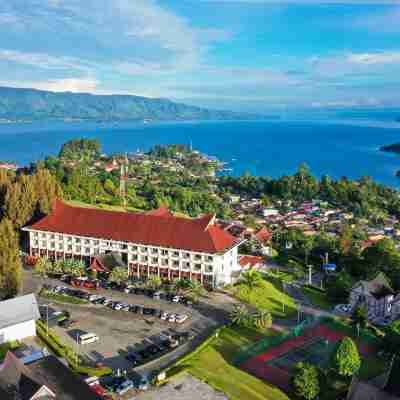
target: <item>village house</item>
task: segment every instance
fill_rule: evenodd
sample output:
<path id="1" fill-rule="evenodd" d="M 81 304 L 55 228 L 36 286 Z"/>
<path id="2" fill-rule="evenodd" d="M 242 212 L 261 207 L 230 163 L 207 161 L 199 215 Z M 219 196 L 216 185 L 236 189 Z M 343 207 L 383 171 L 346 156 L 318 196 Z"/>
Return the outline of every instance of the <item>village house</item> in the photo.
<path id="1" fill-rule="evenodd" d="M 358 305 L 363 305 L 367 308 L 369 320 L 374 320 L 378 318 L 382 318 L 391 314 L 394 297 L 395 294 L 386 277 L 383 273 L 379 273 L 374 279 L 367 281 L 360 281 L 355 284 L 351 290 L 350 294 L 349 303 L 352 310 L 354 310 Z"/>

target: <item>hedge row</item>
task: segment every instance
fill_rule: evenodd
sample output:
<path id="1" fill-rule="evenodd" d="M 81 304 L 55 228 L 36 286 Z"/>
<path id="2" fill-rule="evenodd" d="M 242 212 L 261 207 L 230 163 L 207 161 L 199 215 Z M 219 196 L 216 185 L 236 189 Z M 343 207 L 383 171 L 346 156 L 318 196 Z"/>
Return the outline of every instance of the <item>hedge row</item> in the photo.
<path id="1" fill-rule="evenodd" d="M 304 285 L 304 287 L 309 289 L 315 291 L 325 294 L 326 294 L 326 290 L 325 289 L 321 289 L 320 287 L 308 284 L 306 285 Z"/>
<path id="2" fill-rule="evenodd" d="M 69 365 L 76 373 L 83 374 L 100 377 L 106 375 L 112 374 L 112 369 L 107 367 L 101 368 L 96 368 L 79 365 L 76 359 L 76 353 L 70 347 L 63 344 L 58 336 L 53 333 L 51 329 L 48 330 L 48 336 L 47 331 L 45 324 L 40 321 L 37 321 L 37 333 L 40 338 L 57 356 L 62 357 L 66 359 Z"/>

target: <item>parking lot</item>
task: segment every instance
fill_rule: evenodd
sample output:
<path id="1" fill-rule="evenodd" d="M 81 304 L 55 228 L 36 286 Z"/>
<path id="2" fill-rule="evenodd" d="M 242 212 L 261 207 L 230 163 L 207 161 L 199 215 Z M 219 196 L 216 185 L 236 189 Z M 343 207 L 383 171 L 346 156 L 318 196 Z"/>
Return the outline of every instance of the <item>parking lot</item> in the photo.
<path id="1" fill-rule="evenodd" d="M 129 311 L 116 310 L 102 304 L 61 304 L 53 302 L 50 306 L 50 315 L 55 311 L 64 310 L 70 312 L 70 319 L 75 322 L 72 326 L 65 328 L 53 324 L 52 329 L 68 344 L 95 364 L 100 363 L 115 370 L 130 371 L 136 365 L 126 359 L 127 355 L 132 352 L 136 354 L 145 349 L 152 349 L 155 353 L 145 354 L 151 359 L 155 359 L 167 352 L 171 357 L 175 348 L 165 348 L 165 341 L 169 338 L 175 337 L 180 344 L 187 342 L 187 337 L 193 337 L 215 325 L 216 321 L 191 307 L 165 300 L 154 299 L 144 295 L 140 295 L 112 290 L 99 289 L 96 294 L 114 302 L 120 302 L 127 305 L 141 306 L 145 309 L 152 309 L 157 310 L 157 315 L 146 315 Z M 160 318 L 161 311 L 173 314 L 187 315 L 188 319 L 184 323 L 169 322 Z M 99 341 L 89 344 L 78 344 L 76 338 L 88 332 L 93 332 L 99 337 Z M 40 303 L 49 303 L 48 299 L 40 298 Z M 186 337 L 181 337 L 179 333 L 185 333 Z M 68 286 L 56 281 L 58 285 Z M 159 351 L 155 348 L 159 346 Z"/>

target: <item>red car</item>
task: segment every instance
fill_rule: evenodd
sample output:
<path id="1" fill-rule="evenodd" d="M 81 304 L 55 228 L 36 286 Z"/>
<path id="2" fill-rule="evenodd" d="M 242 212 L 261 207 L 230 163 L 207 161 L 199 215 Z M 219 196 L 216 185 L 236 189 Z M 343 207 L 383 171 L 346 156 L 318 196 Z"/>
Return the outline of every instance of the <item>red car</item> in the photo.
<path id="1" fill-rule="evenodd" d="M 103 387 L 98 383 L 91 383 L 93 384 L 89 384 L 89 386 L 91 389 L 93 391 L 99 396 L 105 400 L 113 400 L 112 397 L 104 393 L 106 392 L 106 391 L 104 387 Z"/>

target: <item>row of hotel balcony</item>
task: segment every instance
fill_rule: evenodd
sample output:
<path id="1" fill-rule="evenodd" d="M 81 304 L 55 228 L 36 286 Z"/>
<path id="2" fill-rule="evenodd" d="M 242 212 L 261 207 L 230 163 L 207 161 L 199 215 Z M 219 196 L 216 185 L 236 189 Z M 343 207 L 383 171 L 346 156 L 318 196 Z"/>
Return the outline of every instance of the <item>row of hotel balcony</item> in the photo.
<path id="1" fill-rule="evenodd" d="M 153 257 L 133 255 L 128 255 L 128 263 L 146 265 L 158 267 L 164 267 L 173 269 L 199 272 L 202 271 L 209 273 L 213 273 L 213 265 L 202 263 L 192 263 L 188 261 L 174 260 L 169 258 Z M 58 248 L 50 246 L 49 248 L 38 248 L 33 245 L 33 251 L 40 253 L 41 251 L 48 252 L 58 252 L 70 254 L 76 256 L 93 257 L 102 253 L 98 251 L 97 252 L 90 248 L 78 248 L 72 249 L 72 245 L 64 249 L 60 247 Z"/>
<path id="2" fill-rule="evenodd" d="M 86 248 L 98 248 L 133 253 L 131 254 L 157 255 L 168 256 L 172 258 L 192 260 L 203 260 L 210 263 L 214 262 L 214 257 L 209 255 L 184 251 L 170 250 L 154 247 L 149 247 L 133 245 L 123 244 L 115 242 L 75 238 L 73 241 L 71 236 L 68 236 L 63 239 L 54 240 L 56 239 L 51 237 L 48 240 L 40 240 L 35 236 L 39 233 L 35 233 L 34 238 L 31 242 L 32 246 L 36 247 L 62 250 L 67 249 L 70 251 L 74 249 L 79 252 L 81 247 Z M 50 236 L 56 236 L 55 234 L 51 234 Z M 56 235 L 58 236 L 62 238 L 62 235 Z"/>

